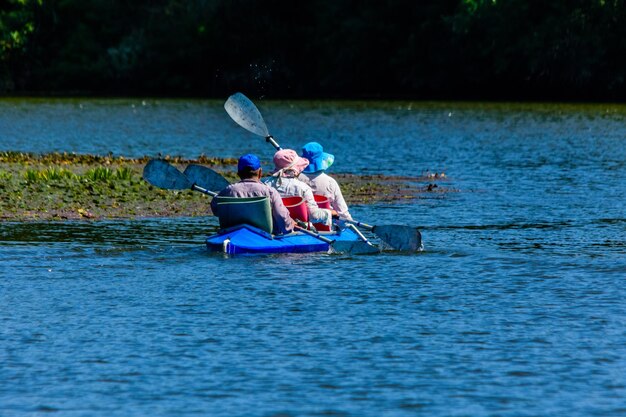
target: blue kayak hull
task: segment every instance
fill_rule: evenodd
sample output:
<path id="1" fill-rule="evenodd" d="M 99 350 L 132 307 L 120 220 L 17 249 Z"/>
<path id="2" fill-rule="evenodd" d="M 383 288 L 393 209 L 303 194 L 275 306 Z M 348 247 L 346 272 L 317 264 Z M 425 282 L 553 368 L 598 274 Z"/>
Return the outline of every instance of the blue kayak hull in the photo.
<path id="1" fill-rule="evenodd" d="M 329 251 L 330 245 L 310 235 L 298 232 L 282 236 L 274 236 L 252 226 L 246 225 L 241 225 L 207 237 L 206 244 L 209 250 L 221 252 L 229 254 L 262 253 L 266 254 L 277 253 L 294 253 L 325 252 Z M 358 236 L 350 230 L 344 230 L 339 233 L 329 233 L 322 235 L 338 242 L 357 242 Z"/>

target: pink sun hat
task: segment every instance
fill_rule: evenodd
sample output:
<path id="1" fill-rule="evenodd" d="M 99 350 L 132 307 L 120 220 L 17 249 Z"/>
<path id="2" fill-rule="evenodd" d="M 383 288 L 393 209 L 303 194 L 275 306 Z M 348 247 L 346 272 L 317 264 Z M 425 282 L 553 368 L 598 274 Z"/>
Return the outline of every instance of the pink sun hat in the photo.
<path id="1" fill-rule="evenodd" d="M 273 158 L 275 168 L 272 174 L 276 176 L 282 176 L 283 173 L 286 173 L 291 170 L 295 176 L 299 175 L 309 164 L 308 160 L 297 155 L 296 151 L 289 149 L 283 149 L 276 152 Z"/>

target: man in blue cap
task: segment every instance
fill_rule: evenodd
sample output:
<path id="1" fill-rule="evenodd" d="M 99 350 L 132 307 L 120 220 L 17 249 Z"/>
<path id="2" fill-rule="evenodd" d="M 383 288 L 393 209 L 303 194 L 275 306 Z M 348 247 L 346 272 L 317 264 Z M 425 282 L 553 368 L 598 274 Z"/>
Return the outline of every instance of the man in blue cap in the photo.
<path id="1" fill-rule="evenodd" d="M 253 154 L 247 154 L 238 159 L 238 174 L 240 181 L 230 185 L 218 193 L 218 196 L 235 197 L 259 197 L 266 196 L 270 198 L 270 202 L 272 209 L 272 215 L 275 234 L 283 234 L 291 232 L 294 228 L 295 224 L 291 218 L 288 210 L 283 203 L 281 197 L 277 191 L 267 185 L 260 182 L 262 175 L 262 170 L 259 158 Z M 217 199 L 213 198 L 211 207 L 214 214 L 218 215 Z"/>

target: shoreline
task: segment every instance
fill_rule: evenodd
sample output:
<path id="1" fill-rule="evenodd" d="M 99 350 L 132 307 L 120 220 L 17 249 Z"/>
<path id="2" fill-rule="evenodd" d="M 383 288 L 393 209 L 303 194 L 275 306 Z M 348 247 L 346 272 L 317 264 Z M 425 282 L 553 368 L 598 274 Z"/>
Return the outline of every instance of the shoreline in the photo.
<path id="1" fill-rule="evenodd" d="M 20 152 L 2 151 L 0 155 L 0 222 L 56 220 L 105 220 L 168 217 L 190 217 L 212 215 L 209 206 L 210 199 L 206 195 L 190 190 L 175 191 L 159 189 L 147 183 L 142 177 L 142 169 L 151 157 L 129 158 L 121 156 L 62 153 L 37 154 Z M 407 202 L 420 198 L 441 197 L 447 193 L 458 191 L 441 184 L 449 181 L 444 173 L 426 173 L 420 176 L 410 177 L 375 175 L 359 175 L 347 173 L 332 173 L 339 183 L 348 205 L 369 204 L 380 202 Z M 209 157 L 202 155 L 194 159 L 166 156 L 161 157 L 183 171 L 187 164 L 199 164 L 207 166 L 222 174 L 232 183 L 238 180 L 235 171 L 237 160 L 232 158 Z"/>

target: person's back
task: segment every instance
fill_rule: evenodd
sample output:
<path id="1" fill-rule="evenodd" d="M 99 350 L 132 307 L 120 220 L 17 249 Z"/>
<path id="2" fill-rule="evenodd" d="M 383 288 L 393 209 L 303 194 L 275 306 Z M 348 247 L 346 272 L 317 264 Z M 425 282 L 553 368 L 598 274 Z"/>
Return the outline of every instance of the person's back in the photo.
<path id="1" fill-rule="evenodd" d="M 308 184 L 315 195 L 323 196 L 328 198 L 332 208 L 336 211 L 339 218 L 342 219 L 352 220 L 349 210 L 337 181 L 322 171 L 319 172 L 308 174 L 309 183 Z"/>
<path id="2" fill-rule="evenodd" d="M 272 176 L 263 181 L 268 185 L 276 190 L 283 197 L 287 197 L 298 196 L 304 198 L 307 208 L 309 220 L 313 223 L 322 223 L 328 226 L 332 225 L 332 216 L 337 214 L 330 210 L 319 208 L 315 201 L 311 187 L 306 183 L 298 179 L 299 174 L 308 164 L 307 160 L 299 157 L 295 151 L 288 149 L 277 151 L 274 156 L 275 170 Z"/>
<path id="3" fill-rule="evenodd" d="M 324 196 L 328 198 L 332 208 L 336 211 L 340 219 L 352 220 L 348 207 L 343 196 L 339 185 L 335 179 L 325 173 L 326 169 L 330 167 L 334 161 L 334 156 L 323 151 L 323 147 L 318 142 L 310 142 L 303 146 L 302 153 L 303 157 L 309 160 L 309 164 L 303 171 L 308 178 L 307 184 L 310 186 L 314 194 Z"/>
<path id="4" fill-rule="evenodd" d="M 235 197 L 260 197 L 265 196 L 269 197 L 272 210 L 272 216 L 274 227 L 274 234 L 282 234 L 291 232 L 294 228 L 295 224 L 291 218 L 287 209 L 284 205 L 278 192 L 267 185 L 259 181 L 262 174 L 262 170 L 260 166 L 260 162 L 257 157 L 251 154 L 247 154 L 240 158 L 238 164 L 238 174 L 241 180 L 237 183 L 231 184 L 217 194 L 218 196 Z M 211 203 L 211 207 L 214 214 L 219 216 L 218 199 L 214 198 Z"/>

